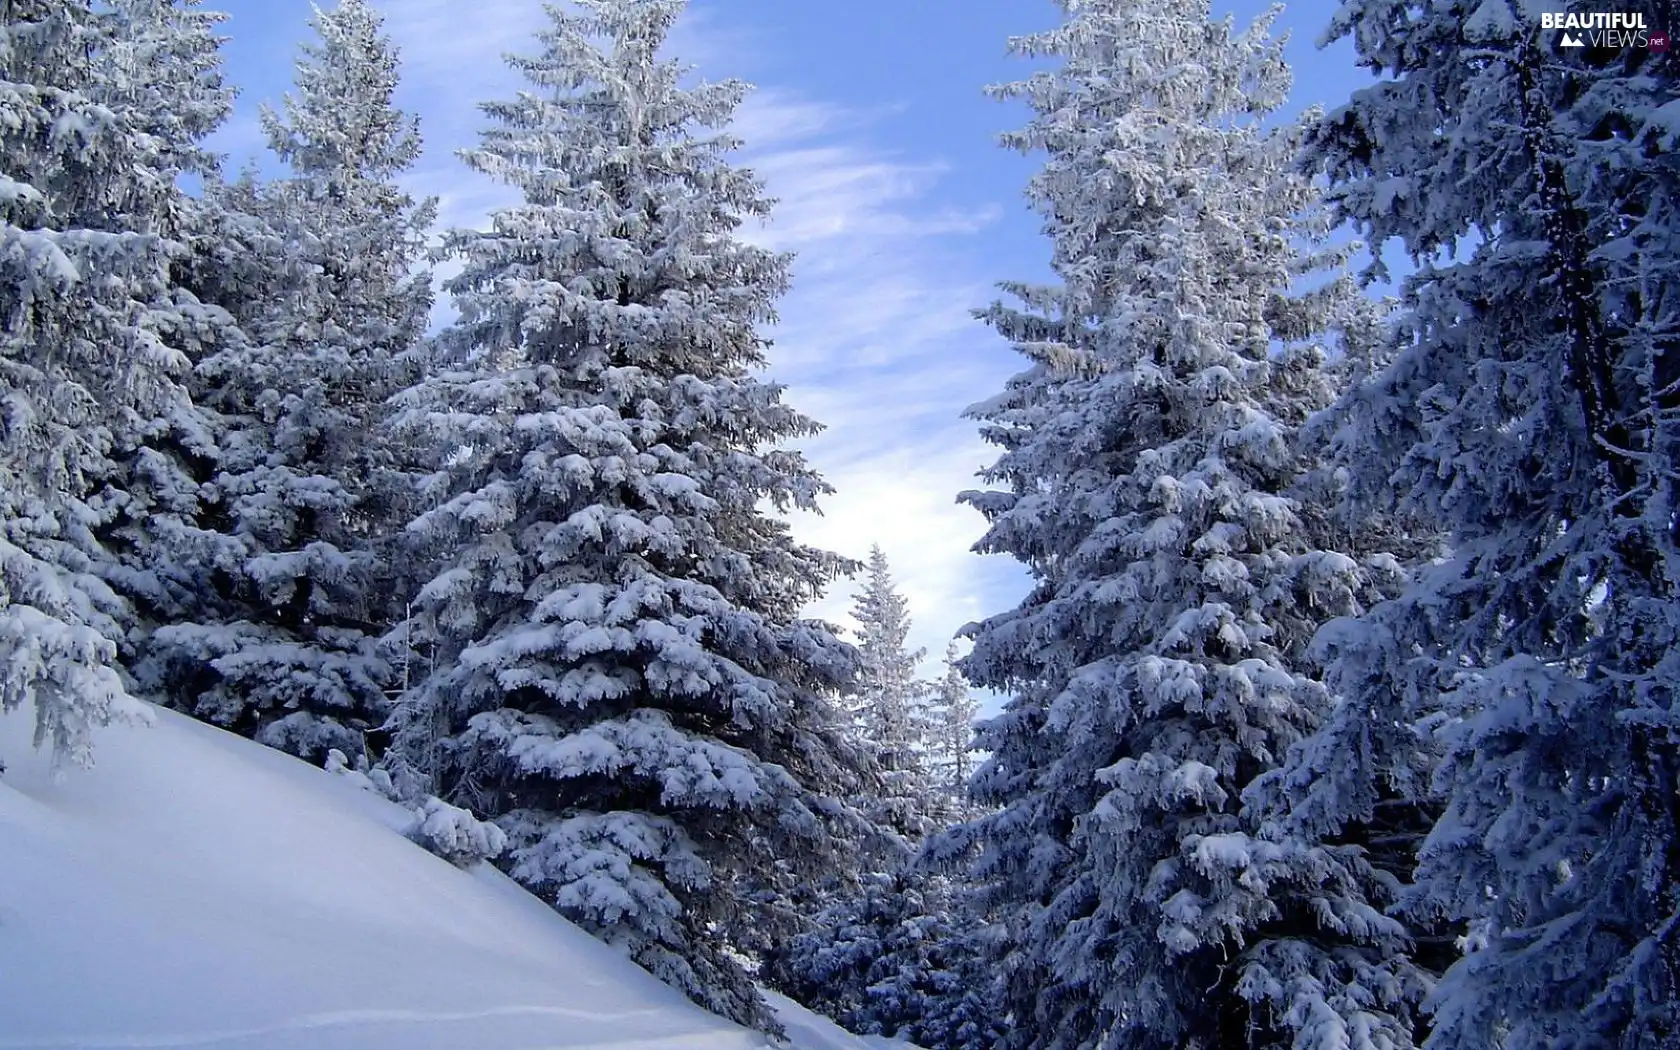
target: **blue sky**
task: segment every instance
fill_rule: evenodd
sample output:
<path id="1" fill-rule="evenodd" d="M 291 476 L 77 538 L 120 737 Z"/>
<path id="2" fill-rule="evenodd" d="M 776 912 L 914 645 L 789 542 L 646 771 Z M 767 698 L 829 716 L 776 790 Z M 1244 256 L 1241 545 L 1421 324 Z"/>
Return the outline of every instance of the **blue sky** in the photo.
<path id="1" fill-rule="evenodd" d="M 961 412 L 998 391 L 1020 363 L 1009 347 L 968 314 L 992 299 L 995 281 L 1043 278 L 1048 251 L 1020 193 L 1036 162 L 996 147 L 993 136 L 1022 122 L 1023 110 L 987 99 L 983 85 L 1017 77 L 1027 67 L 1005 55 L 1006 38 L 1053 25 L 1059 8 L 1047 0 L 694 0 L 669 50 L 708 78 L 742 77 L 758 86 L 738 121 L 746 162 L 760 172 L 781 202 L 775 219 L 753 239 L 797 253 L 794 290 L 782 304 L 771 375 L 790 386 L 789 401 L 829 427 L 805 449 L 837 489 L 821 518 L 801 517 L 794 525 L 805 540 L 860 558 L 878 541 L 888 554 L 917 621 L 913 642 L 937 658 L 960 625 L 1011 606 L 1025 592 L 1025 576 L 1011 560 L 970 554 L 984 522 L 954 498 L 993 457 Z M 453 151 L 475 139 L 478 101 L 504 96 L 516 83 L 499 56 L 533 48 L 532 31 L 544 18 L 539 0 L 376 0 L 405 56 L 404 106 L 421 117 L 428 153 L 410 181 L 416 191 L 440 196 L 446 225 L 474 225 L 508 195 L 455 161 Z M 258 102 L 277 100 L 288 85 L 296 44 L 307 37 L 308 0 L 206 0 L 227 13 L 229 77 L 242 90 L 237 115 L 218 141 L 234 167 L 263 157 L 255 120 Z M 1315 45 L 1335 5 L 1329 0 L 1304 0 L 1287 7 L 1276 26 L 1290 33 L 1296 107 L 1338 104 L 1366 80 L 1343 44 L 1321 52 Z M 841 587 L 817 612 L 841 620 L 851 591 Z M 1265 5 L 1221 6 L 1249 18 Z"/>

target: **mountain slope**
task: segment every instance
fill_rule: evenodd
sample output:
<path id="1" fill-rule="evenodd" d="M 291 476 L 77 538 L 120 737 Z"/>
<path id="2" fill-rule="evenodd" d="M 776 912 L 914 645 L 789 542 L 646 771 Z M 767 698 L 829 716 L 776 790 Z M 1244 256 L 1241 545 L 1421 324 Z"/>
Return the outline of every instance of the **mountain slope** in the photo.
<path id="1" fill-rule="evenodd" d="M 153 727 L 114 726 L 98 734 L 95 769 L 53 776 L 46 756 L 29 747 L 30 711 L 0 721 L 0 1050 L 196 1047 L 225 1050 L 543 1050 L 547 1048 L 667 1048 L 745 1050 L 772 1045 L 763 1037 L 705 1013 L 485 865 L 467 873 L 426 853 L 398 834 L 409 815 L 346 780 L 171 712 L 157 711 Z M 798 1050 L 853 1050 L 885 1044 L 859 1040 L 784 1001 L 776 1003 Z"/>

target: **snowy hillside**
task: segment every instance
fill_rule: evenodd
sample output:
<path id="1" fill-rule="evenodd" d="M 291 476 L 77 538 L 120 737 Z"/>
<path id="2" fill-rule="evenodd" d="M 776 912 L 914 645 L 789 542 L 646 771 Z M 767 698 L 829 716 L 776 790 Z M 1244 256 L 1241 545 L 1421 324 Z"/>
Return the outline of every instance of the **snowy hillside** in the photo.
<path id="1" fill-rule="evenodd" d="M 407 814 L 341 778 L 170 712 L 158 712 L 153 728 L 114 726 L 97 735 L 97 767 L 53 778 L 46 755 L 29 747 L 32 716 L 0 719 L 0 1049 L 190 1047 L 214 1050 L 526 1050 L 591 1047 L 732 1050 L 770 1046 L 764 1038 L 703 1012 L 487 867 L 464 873 L 398 835 Z M 803 1050 L 856 1050 L 886 1044 L 857 1039 L 781 1000 L 793 1047 Z"/>

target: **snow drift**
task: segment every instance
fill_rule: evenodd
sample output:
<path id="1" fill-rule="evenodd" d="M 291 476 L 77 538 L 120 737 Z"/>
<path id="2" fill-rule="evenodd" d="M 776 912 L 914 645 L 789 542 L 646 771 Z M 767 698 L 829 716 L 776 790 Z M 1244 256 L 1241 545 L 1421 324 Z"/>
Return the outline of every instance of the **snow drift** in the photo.
<path id="1" fill-rule="evenodd" d="M 339 777 L 176 714 L 159 710 L 153 727 L 114 725 L 97 736 L 95 768 L 54 777 L 48 756 L 31 748 L 32 711 L 0 720 L 0 1050 L 194 1047 L 233 1050 L 539 1050 L 543 1048 L 765 1048 L 770 1040 L 702 1011 L 484 864 L 466 872 L 423 851 L 399 834 L 413 815 Z M 855 1038 L 784 1000 L 775 1000 L 797 1050 L 856 1050 L 885 1043 Z"/>

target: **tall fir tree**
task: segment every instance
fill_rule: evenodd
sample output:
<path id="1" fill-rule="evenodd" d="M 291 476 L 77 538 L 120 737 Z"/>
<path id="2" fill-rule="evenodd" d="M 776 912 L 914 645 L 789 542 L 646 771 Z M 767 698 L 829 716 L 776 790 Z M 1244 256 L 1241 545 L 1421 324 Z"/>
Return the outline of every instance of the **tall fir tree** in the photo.
<path id="1" fill-rule="evenodd" d="M 1369 386 L 1360 479 L 1378 498 L 1440 525 L 1448 555 L 1420 572 L 1406 596 L 1372 616 L 1387 649 L 1405 658 L 1375 665 L 1366 644 L 1340 662 L 1347 692 L 1372 710 L 1394 689 L 1435 707 L 1444 761 L 1435 779 L 1445 808 L 1424 846 L 1410 908 L 1427 919 L 1461 924 L 1469 946 L 1438 987 L 1430 1046 L 1441 1050 L 1655 1048 L 1680 1042 L 1680 745 L 1676 732 L 1675 460 L 1680 354 L 1676 347 L 1676 174 L 1669 152 L 1680 138 L 1674 57 L 1642 48 L 1564 47 L 1565 33 L 1541 30 L 1532 11 L 1498 0 L 1433 7 L 1351 0 L 1338 11 L 1329 36 L 1349 38 L 1378 80 L 1318 127 L 1315 151 L 1334 169 L 1338 207 L 1376 243 L 1399 243 L 1418 265 L 1405 284 L 1398 355 Z M 1653 28 L 1674 25 L 1672 4 L 1633 5 Z"/>
<path id="2" fill-rule="evenodd" d="M 192 401 L 191 367 L 245 338 L 232 315 L 214 300 L 212 274 L 222 281 L 227 247 L 222 238 L 224 218 L 217 200 L 221 158 L 207 148 L 206 139 L 227 118 L 235 92 L 223 80 L 218 30 L 226 15 L 202 10 L 196 0 L 120 0 L 109 6 L 120 29 L 104 67 L 118 73 L 107 103 L 124 108 L 174 160 L 173 167 L 198 182 L 204 193 L 179 195 L 173 203 L 170 233 L 179 246 L 171 255 L 170 339 L 184 351 L 188 365 L 182 385 L 113 451 L 118 478 L 102 491 L 99 535 L 107 554 L 100 574 L 129 602 L 134 614 L 121 655 L 131 671 L 143 653 L 151 630 L 160 624 L 192 619 L 212 596 L 212 572 L 238 553 L 231 539 L 205 527 L 203 516 L 214 501 L 213 479 L 220 454 L 210 414 Z M 155 699 L 142 673 L 139 692 Z"/>
<path id="3" fill-rule="evenodd" d="M 926 684 L 916 676 L 924 651 L 907 648 L 911 625 L 907 600 L 898 590 L 884 551 L 876 544 L 870 549 L 863 584 L 852 605 L 860 659 L 856 690 L 851 698 L 859 737 L 881 768 L 881 783 L 872 786 L 867 808 L 873 820 L 916 842 L 934 830 L 938 814 L 927 766 Z"/>
<path id="4" fill-rule="evenodd" d="M 488 231 L 455 231 L 447 242 L 465 268 L 449 282 L 461 318 L 441 339 L 441 371 L 403 396 L 402 434 L 429 441 L 437 458 L 422 487 L 434 505 L 413 522 L 417 563 L 436 568 L 416 600 L 413 644 L 436 650 L 436 671 L 401 704 L 399 744 L 443 796 L 496 819 L 511 839 L 505 865 L 519 882 L 701 1004 L 747 1024 L 774 1030 L 775 1022 L 731 947 L 778 931 L 759 893 L 778 879 L 815 884 L 840 863 L 830 824 L 857 824 L 839 799 L 856 794 L 856 761 L 842 736 L 837 697 L 854 672 L 855 650 L 800 613 L 849 563 L 794 542 L 775 510 L 813 506 L 827 486 L 786 443 L 818 430 L 757 376 L 766 344 L 758 330 L 787 286 L 789 259 L 745 242 L 735 231 L 771 210 L 756 176 L 728 160 L 738 142 L 724 130 L 747 88 L 735 81 L 684 86 L 685 67 L 658 54 L 685 5 L 679 0 L 587 0 L 574 8 L 550 7 L 537 54 L 510 59 L 530 89 L 482 108 L 494 123 L 464 158 L 473 168 L 522 191 L 524 203 L 497 211 Z"/>
<path id="5" fill-rule="evenodd" d="M 417 123 L 392 104 L 399 77 L 397 52 L 366 0 L 346 0 L 311 19 L 320 41 L 305 46 L 297 66 L 295 94 L 261 116 L 271 149 L 291 170 L 268 185 L 248 180 L 214 192 L 231 264 L 214 294 L 230 309 L 243 334 L 196 365 L 195 402 L 211 414 L 217 448 L 214 494 L 200 524 L 223 540 L 221 558 L 208 582 L 214 598 L 152 633 L 141 668 L 142 682 L 182 709 L 303 757 L 318 760 L 334 749 L 358 756 L 366 732 L 383 724 L 396 675 L 377 642 L 402 615 L 390 570 L 395 550 L 385 540 L 408 501 L 396 498 L 392 480 L 398 466 L 391 443 L 373 438 L 382 425 L 385 401 L 400 388 L 399 359 L 419 341 L 431 305 L 430 277 L 419 265 L 434 207 L 400 190 L 397 180 L 420 156 Z"/>
<path id="6" fill-rule="evenodd" d="M 114 457 L 180 404 L 193 318 L 173 286 L 172 263 L 180 254 L 181 176 L 203 170 L 199 141 L 228 111 L 208 28 L 214 20 L 183 4 L 134 0 L 99 6 L 76 0 L 11 0 L 0 13 L 0 108 L 7 131 L 0 139 L 0 259 L 0 308 L 5 328 L 0 358 L 0 712 L 34 704 L 38 741 L 74 761 L 90 760 L 92 729 L 115 712 L 141 713 L 115 668 L 119 644 L 132 619 L 131 609 L 102 578 L 111 558 L 99 534 L 124 499 L 127 480 Z"/>
<path id="7" fill-rule="evenodd" d="M 1012 1046 L 1039 1048 L 1402 1047 L 1411 1043 L 1410 1010 L 1425 984 L 1407 959 L 1405 930 L 1372 903 L 1378 877 L 1352 853 L 1264 833 L 1242 810 L 1241 793 L 1316 726 L 1331 704 L 1308 653 L 1317 626 L 1384 597 L 1394 559 L 1352 557 L 1295 494 L 1311 463 L 1293 434 L 1333 397 L 1323 346 L 1362 311 L 1351 280 L 1309 276 L 1338 260 L 1323 243 L 1312 181 L 1296 170 L 1300 128 L 1266 124 L 1288 92 L 1291 77 L 1264 18 L 1242 33 L 1197 1 L 1152 7 L 1126 0 L 1066 1 L 1060 27 L 1011 42 L 1015 54 L 1058 59 L 1058 66 L 995 92 L 1030 104 L 1034 119 L 1005 144 L 1048 156 L 1027 194 L 1045 219 L 1059 286 L 1006 285 L 1023 306 L 997 305 L 981 314 L 1033 362 L 1000 397 L 971 410 L 1002 455 L 983 477 L 1003 487 L 962 496 L 990 521 L 978 550 L 1017 556 L 1037 579 L 1021 606 L 976 625 L 965 674 L 1012 699 L 978 734 L 988 758 L 973 780 L 977 801 L 995 808 L 936 843 L 935 859 L 976 850 L 981 905 L 1008 931 L 1001 971 Z"/>
<path id="8" fill-rule="evenodd" d="M 1244 792 L 1244 815 L 1261 826 L 1261 834 L 1295 852 L 1320 858 L 1327 885 L 1353 886 L 1368 903 L 1406 921 L 1406 940 L 1389 942 L 1389 950 L 1405 954 L 1408 991 L 1404 1013 L 1412 1044 L 1421 1042 L 1428 1030 L 1421 995 L 1457 956 L 1458 931 L 1450 922 L 1400 912 L 1411 886 L 1421 846 L 1441 808 L 1431 777 L 1442 751 L 1431 732 L 1441 715 L 1437 696 L 1416 681 L 1418 654 L 1394 629 L 1392 603 L 1362 603 L 1348 614 L 1329 620 L 1315 634 L 1307 656 L 1333 694 L 1328 712 L 1280 765 L 1256 778 Z M 1431 524 L 1379 494 L 1374 479 L 1366 474 L 1373 427 L 1393 422 L 1372 381 L 1390 359 L 1393 350 L 1392 301 L 1360 301 L 1340 325 L 1340 353 L 1330 367 L 1341 397 L 1298 430 L 1297 445 L 1319 457 L 1294 488 L 1313 534 L 1333 536 L 1344 551 L 1380 552 L 1369 560 L 1387 595 L 1399 595 L 1414 570 L 1442 556 L 1441 538 Z"/>

